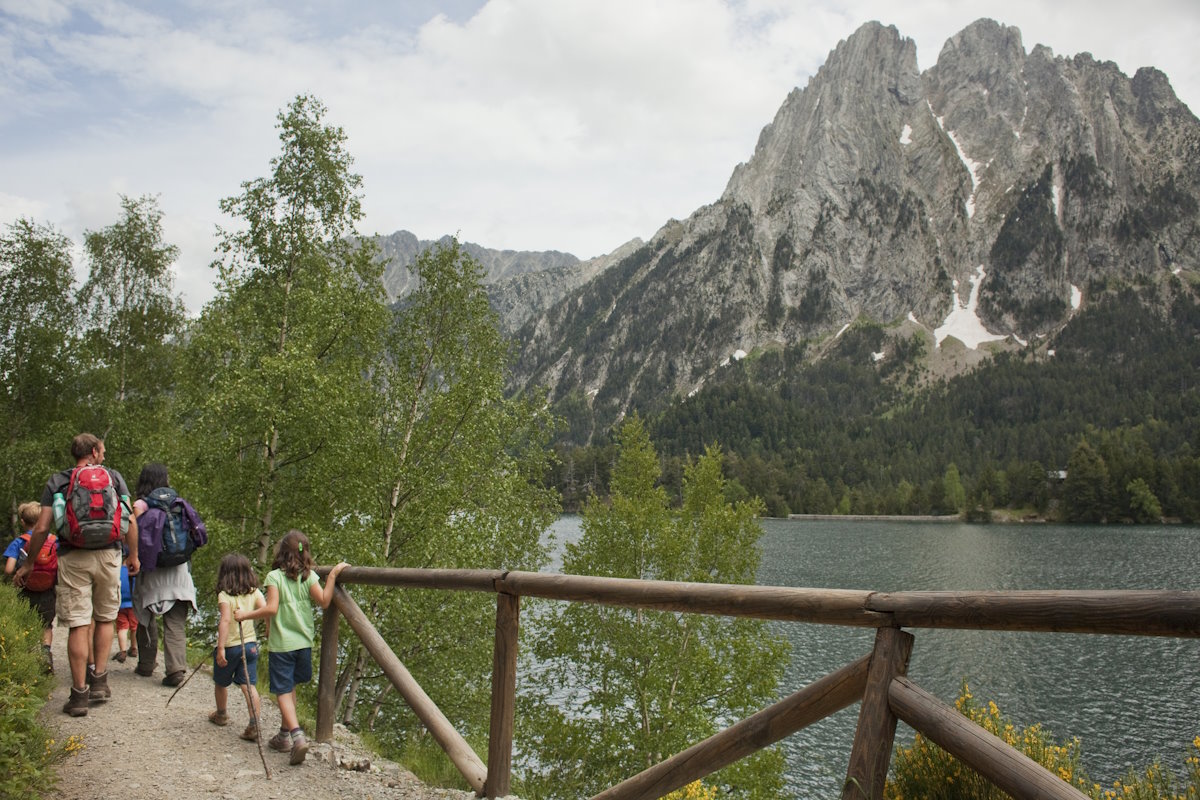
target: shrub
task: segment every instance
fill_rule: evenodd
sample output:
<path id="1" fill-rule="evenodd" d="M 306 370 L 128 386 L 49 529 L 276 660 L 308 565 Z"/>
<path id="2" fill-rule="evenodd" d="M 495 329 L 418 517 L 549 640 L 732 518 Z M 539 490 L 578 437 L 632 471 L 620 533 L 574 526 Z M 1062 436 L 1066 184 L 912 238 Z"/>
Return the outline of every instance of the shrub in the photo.
<path id="1" fill-rule="evenodd" d="M 705 786 L 701 781 L 696 781 L 666 795 L 662 800 L 715 800 L 717 793 L 716 787 Z"/>
<path id="2" fill-rule="evenodd" d="M 994 702 L 977 703 L 965 682 L 955 705 L 958 711 L 986 730 L 1039 763 L 1095 800 L 1200 800 L 1200 735 L 1194 739 L 1191 750 L 1185 758 L 1187 773 L 1185 783 L 1178 785 L 1175 775 L 1157 761 L 1141 772 L 1132 770 L 1107 789 L 1092 781 L 1080 763 L 1081 747 L 1078 738 L 1063 744 L 1057 743 L 1038 723 L 1020 730 L 1004 716 Z M 919 798 L 923 800 L 999 800 L 1010 797 L 944 750 L 918 734 L 911 746 L 897 748 L 892 762 L 892 779 L 888 781 L 884 795 L 886 799 Z"/>
<path id="3" fill-rule="evenodd" d="M 55 781 L 54 766 L 64 758 L 82 748 L 82 740 L 74 736 L 60 743 L 37 719 L 38 712 L 46 702 L 54 686 L 54 679 L 45 673 L 41 644 L 42 625 L 37 615 L 12 585 L 0 584 L 0 697 L 4 698 L 0 706 L 0 797 L 20 797 L 32 800 L 49 796 Z"/>

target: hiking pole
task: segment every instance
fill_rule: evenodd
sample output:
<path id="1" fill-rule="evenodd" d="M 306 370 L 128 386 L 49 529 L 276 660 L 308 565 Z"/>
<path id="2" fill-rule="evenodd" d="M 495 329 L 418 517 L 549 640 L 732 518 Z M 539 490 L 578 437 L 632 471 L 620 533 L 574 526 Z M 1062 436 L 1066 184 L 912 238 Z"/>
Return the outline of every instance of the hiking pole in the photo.
<path id="1" fill-rule="evenodd" d="M 243 677 L 246 682 L 246 689 L 243 693 L 248 707 L 248 712 L 251 718 L 255 719 L 255 739 L 258 751 L 263 764 L 267 779 L 271 780 L 272 774 L 266 761 L 261 739 L 261 729 L 262 725 L 261 712 L 261 700 L 259 713 L 256 714 L 251 697 L 247 659 L 245 651 L 244 632 L 242 628 L 242 622 L 235 622 L 238 626 L 241 659 L 243 667 Z"/>
<path id="2" fill-rule="evenodd" d="M 190 673 L 171 695 L 166 702 L 167 706 L 171 701 L 186 685 L 203 664 L 207 662 L 207 657 L 203 657 L 192 669 Z"/>

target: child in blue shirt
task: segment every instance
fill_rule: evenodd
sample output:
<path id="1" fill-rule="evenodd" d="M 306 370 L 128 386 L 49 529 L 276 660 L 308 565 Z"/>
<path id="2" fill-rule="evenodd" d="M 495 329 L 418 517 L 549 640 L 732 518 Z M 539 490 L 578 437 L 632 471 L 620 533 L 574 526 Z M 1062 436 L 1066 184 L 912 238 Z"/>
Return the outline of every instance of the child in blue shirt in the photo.
<path id="1" fill-rule="evenodd" d="M 136 635 L 138 623 L 132 600 L 134 578 L 130 577 L 127 566 L 122 562 L 120 573 L 121 598 L 118 614 L 115 622 L 116 626 L 116 636 L 119 648 L 118 652 L 113 656 L 117 662 L 124 663 L 130 655 L 137 656 Z"/>
<path id="2" fill-rule="evenodd" d="M 34 570 L 29 575 L 19 593 L 39 615 L 43 626 L 42 642 L 47 672 L 54 673 L 51 651 L 53 640 L 53 623 L 55 618 L 57 569 L 57 537 L 53 534 L 48 534 L 40 552 L 36 554 Z M 10 580 L 15 571 L 30 555 L 27 551 L 33 527 L 40 515 L 41 507 L 38 502 L 25 502 L 18 507 L 18 514 L 26 532 L 13 540 L 4 551 L 4 574 Z"/>

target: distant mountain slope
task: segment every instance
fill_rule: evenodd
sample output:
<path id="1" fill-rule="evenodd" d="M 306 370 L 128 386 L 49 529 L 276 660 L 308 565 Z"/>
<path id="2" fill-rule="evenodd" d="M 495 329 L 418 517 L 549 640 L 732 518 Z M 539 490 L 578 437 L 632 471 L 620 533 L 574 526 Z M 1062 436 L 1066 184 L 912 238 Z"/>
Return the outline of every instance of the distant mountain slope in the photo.
<path id="1" fill-rule="evenodd" d="M 492 306 L 499 314 L 502 327 L 507 332 L 515 331 L 530 317 L 540 313 L 638 247 L 644 245 L 640 239 L 633 239 L 610 254 L 583 261 L 570 254 L 556 251 L 519 251 L 490 249 L 474 243 L 461 243 L 465 252 L 480 263 L 485 272 L 484 280 Z M 383 283 L 390 303 L 413 290 L 414 277 L 409 268 L 419 254 L 436 244 L 447 244 L 451 237 L 445 236 L 436 241 L 420 240 L 412 233 L 403 230 L 375 238 L 385 265 Z"/>
<path id="2" fill-rule="evenodd" d="M 1060 329 L 1094 284 L 1200 267 L 1200 122 L 1175 96 L 1164 74 L 1146 67 L 1129 79 L 1114 65 L 1083 54 L 1067 60 L 1039 45 L 1026 54 L 1018 29 L 981 19 L 947 41 L 935 66 L 920 74 L 914 44 L 892 28 L 869 22 L 840 44 L 805 88 L 793 90 L 761 135 L 751 160 L 736 167 L 721 198 L 682 221 L 670 221 L 644 245 L 524 324 L 513 386 L 546 385 L 552 398 L 592 417 L 591 434 L 602 431 L 634 407 L 649 413 L 700 388 L 728 359 L 829 337 L 857 318 L 934 329 L 977 287 L 977 316 L 990 332 L 1022 342 Z"/>
<path id="3" fill-rule="evenodd" d="M 485 283 L 490 285 L 513 275 L 552 269 L 571 268 L 581 264 L 580 260 L 571 254 L 554 251 L 519 251 L 490 249 L 474 243 L 464 242 L 462 246 L 464 251 L 481 264 L 485 272 Z M 436 241 L 420 240 L 412 233 L 402 230 L 389 235 L 380 235 L 375 238 L 385 265 L 383 281 L 390 302 L 412 291 L 413 276 L 408 268 L 420 253 L 437 243 L 447 243 L 450 239 L 449 234 Z"/>

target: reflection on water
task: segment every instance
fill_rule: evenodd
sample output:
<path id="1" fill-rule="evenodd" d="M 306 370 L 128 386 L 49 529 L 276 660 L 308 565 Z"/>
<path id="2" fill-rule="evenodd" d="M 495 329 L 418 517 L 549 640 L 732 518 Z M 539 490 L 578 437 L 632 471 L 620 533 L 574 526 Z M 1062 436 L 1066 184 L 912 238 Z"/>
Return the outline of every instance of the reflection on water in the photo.
<path id="1" fill-rule="evenodd" d="M 1200 590 L 1200 528 L 1175 526 L 1107 527 L 764 520 L 763 557 L 758 583 L 766 585 L 874 590 L 1141 589 Z M 951 703 L 965 678 L 978 699 L 993 700 L 1019 726 L 1040 722 L 1059 738 L 1079 737 L 1085 765 L 1095 779 L 1109 783 L 1131 767 L 1143 768 L 1157 756 L 1179 774 L 1184 753 L 1200 727 L 1200 639 L 930 630 L 917 630 L 909 674 L 917 684 Z M 796 798 L 837 796 L 843 781 L 857 717 L 857 704 L 784 740 L 789 786 Z M 787 695 L 870 651 L 873 630 L 773 622 L 792 644 L 792 658 L 779 693 Z M 578 517 L 564 517 L 551 528 L 559 544 L 579 537 Z M 902 741 L 911 739 L 911 731 L 901 724 L 897 734 Z"/>

